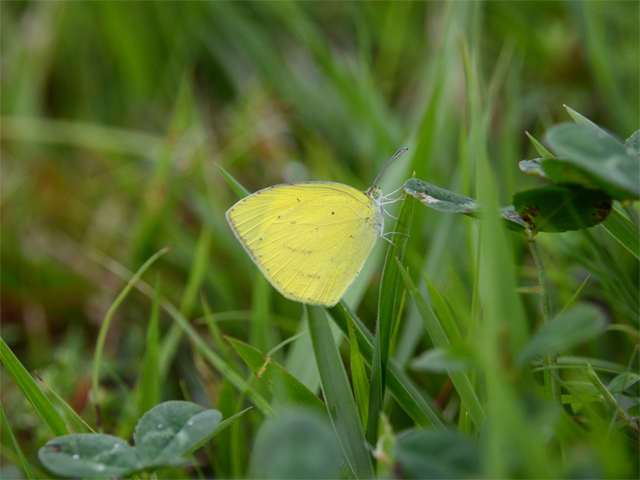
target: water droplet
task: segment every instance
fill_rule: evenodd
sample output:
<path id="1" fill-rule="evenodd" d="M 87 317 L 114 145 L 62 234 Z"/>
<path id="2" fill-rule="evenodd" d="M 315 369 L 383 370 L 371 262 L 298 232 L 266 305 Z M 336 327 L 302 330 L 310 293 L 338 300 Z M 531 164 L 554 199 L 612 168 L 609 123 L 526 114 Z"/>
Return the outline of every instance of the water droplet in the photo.
<path id="1" fill-rule="evenodd" d="M 80 458 L 79 454 L 75 453 L 77 454 L 73 454 L 72 457 L 73 460 L 76 460 Z"/>
<path id="2" fill-rule="evenodd" d="M 163 428 L 162 427 L 162 424 L 158 424 L 157 427 L 159 429 Z"/>
<path id="3" fill-rule="evenodd" d="M 120 446 L 120 444 L 115 444 L 114 447 L 114 449 L 118 449 Z"/>
<path id="4" fill-rule="evenodd" d="M 192 426 L 193 425 L 193 421 L 191 420 L 190 419 L 187 423 L 188 426 Z"/>
<path id="5" fill-rule="evenodd" d="M 105 466 L 103 465 L 98 465 L 96 468 L 96 470 L 100 471 L 104 471 L 105 470 Z"/>

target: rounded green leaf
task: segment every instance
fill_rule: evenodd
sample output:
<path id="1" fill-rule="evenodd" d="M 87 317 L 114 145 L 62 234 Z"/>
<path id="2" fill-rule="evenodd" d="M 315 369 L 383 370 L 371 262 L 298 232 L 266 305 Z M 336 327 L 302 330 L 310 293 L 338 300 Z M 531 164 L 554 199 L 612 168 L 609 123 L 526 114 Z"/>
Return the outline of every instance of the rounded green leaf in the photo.
<path id="1" fill-rule="evenodd" d="M 214 433 L 222 418 L 221 412 L 214 410 L 207 410 L 200 406 L 189 402 L 179 401 L 169 401 L 159 405 L 143 415 L 135 429 L 135 440 L 138 453 L 145 467 L 173 464 L 183 455 Z"/>
<path id="2" fill-rule="evenodd" d="M 448 349 L 442 348 L 434 348 L 424 352 L 414 359 L 410 364 L 412 369 L 419 371 L 438 373 L 463 372 L 475 369 L 473 361 L 469 358 L 462 358 L 454 356 Z"/>
<path id="3" fill-rule="evenodd" d="M 252 463 L 251 468 L 252 478 L 285 479 L 339 478 L 341 464 L 343 460 L 337 438 L 329 422 L 312 410 L 298 410 L 289 413 L 282 417 L 267 420 L 258 433 L 252 456 Z"/>
<path id="4" fill-rule="evenodd" d="M 635 199 L 640 198 L 640 164 L 637 153 L 632 146 L 626 146 L 599 128 L 587 125 L 568 123 L 564 123 L 555 126 L 547 131 L 546 140 L 558 157 L 562 157 L 562 161 L 575 167 L 584 174 L 589 176 L 590 180 L 599 188 L 618 200 Z M 543 162 L 543 167 L 548 176 L 552 178 L 551 174 L 547 169 L 547 162 Z"/>
<path id="5" fill-rule="evenodd" d="M 415 430 L 408 434 L 398 438 L 396 454 L 399 469 L 402 474 L 402 478 L 417 479 L 443 479 L 480 478 L 480 456 L 478 447 L 469 438 L 455 432 L 447 430 Z"/>
<path id="6" fill-rule="evenodd" d="M 625 391 L 627 389 L 632 386 L 640 380 L 640 374 L 633 372 L 625 372 L 625 373 L 618 375 L 612 379 L 607 388 L 613 394 Z"/>
<path id="7" fill-rule="evenodd" d="M 110 435 L 98 434 L 73 434 L 55 438 L 46 443 L 38 452 L 38 457 L 46 468 L 57 475 L 65 477 L 100 478 L 121 478 L 143 468 L 134 448 L 133 449 L 126 441 Z"/>
<path id="8" fill-rule="evenodd" d="M 599 309 L 591 305 L 577 305 L 570 308 L 551 321 L 543 325 L 539 332 L 533 336 L 526 346 L 521 351 L 516 361 L 517 366 L 523 366 L 535 358 L 547 354 L 555 354 L 564 352 L 577 345 L 598 336 L 604 331 L 605 321 Z"/>
<path id="9" fill-rule="evenodd" d="M 611 210 L 612 200 L 610 196 L 600 191 L 569 184 L 565 185 L 549 185 L 521 191 L 515 194 L 513 198 L 513 203 L 517 212 L 524 220 L 533 232 L 562 232 L 592 227 L 604 221 Z"/>

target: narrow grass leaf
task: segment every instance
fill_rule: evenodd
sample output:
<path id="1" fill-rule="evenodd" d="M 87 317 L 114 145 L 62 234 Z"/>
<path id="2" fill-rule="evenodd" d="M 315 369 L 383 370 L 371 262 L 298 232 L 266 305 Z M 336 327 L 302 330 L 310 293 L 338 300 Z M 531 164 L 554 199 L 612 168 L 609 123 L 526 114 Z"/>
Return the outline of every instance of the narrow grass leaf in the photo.
<path id="1" fill-rule="evenodd" d="M 567 111 L 576 124 L 591 127 L 597 130 L 609 134 L 596 124 L 589 119 L 565 104 L 564 107 Z"/>
<path id="2" fill-rule="evenodd" d="M 273 411 L 268 402 L 262 395 L 247 382 L 212 349 L 191 325 L 174 304 L 164 297 L 160 297 L 160 306 L 170 315 L 175 322 L 186 334 L 198 349 L 211 364 L 241 392 L 246 392 L 249 398 L 260 411 L 266 415 L 273 415 Z M 93 259 L 117 275 L 125 280 L 132 279 L 133 274 L 112 259 L 95 250 L 90 252 Z M 155 294 L 153 289 L 146 283 L 141 280 L 134 284 L 136 288 L 152 300 Z"/>
<path id="3" fill-rule="evenodd" d="M 50 393 L 55 397 L 65 414 L 63 417 L 67 424 L 67 430 L 76 433 L 82 433 L 86 432 L 95 433 L 94 429 L 61 397 L 50 385 L 43 381 L 42 382 Z"/>
<path id="4" fill-rule="evenodd" d="M 364 428 L 366 428 L 366 424 L 368 416 L 368 406 L 370 385 L 365 370 L 362 357 L 360 352 L 357 338 L 353 328 L 351 320 L 347 317 L 347 321 L 349 333 L 350 351 L 350 357 L 352 380 L 358 411 Z"/>
<path id="5" fill-rule="evenodd" d="M 243 186 L 226 170 L 221 165 L 216 163 L 216 166 L 227 182 L 232 189 L 240 199 L 250 195 L 250 192 Z"/>
<path id="6" fill-rule="evenodd" d="M 158 361 L 160 294 L 159 278 L 157 279 L 150 320 L 147 328 L 146 345 L 141 374 L 138 386 L 138 416 L 141 416 L 159 403 L 160 399 L 160 383 Z"/>
<path id="7" fill-rule="evenodd" d="M 544 158 L 552 158 L 555 156 L 550 152 L 534 137 L 528 132 L 525 132 L 525 133 L 534 146 L 534 147 L 540 155 Z"/>
<path id="8" fill-rule="evenodd" d="M 404 286 L 400 280 L 400 274 L 398 268 L 400 264 L 396 262 L 396 258 L 402 259 L 407 242 L 413 216 L 414 200 L 410 197 L 405 197 L 400 210 L 397 223 L 394 231 L 400 235 L 393 237 L 397 245 L 388 246 L 380 287 L 378 314 L 378 320 L 376 324 L 376 339 L 371 367 L 371 379 L 367 426 L 366 430 L 367 440 L 371 445 L 375 445 L 377 440 L 379 415 L 382 408 L 386 388 L 387 376 L 391 347 L 391 342 L 403 295 Z"/>
<path id="9" fill-rule="evenodd" d="M 278 401 L 285 405 L 293 406 L 301 406 L 309 408 L 321 415 L 327 415 L 327 408 L 323 402 L 280 365 L 254 347 L 231 337 L 225 336 L 228 342 L 256 376 L 263 382 Z"/>
<path id="10" fill-rule="evenodd" d="M 27 460 L 22 450 L 17 442 L 15 437 L 12 431 L 6 418 L 2 404 L 0 402 L 0 415 L 2 423 L 2 428 L 4 433 L 10 437 L 13 448 L 17 455 L 24 472 L 29 480 L 33 479 L 34 477 L 32 473 Z"/>
<path id="11" fill-rule="evenodd" d="M 558 316 L 563 313 L 577 302 L 581 295 L 591 278 L 591 274 L 589 274 L 582 283 L 563 308 L 559 313 Z"/>
<path id="12" fill-rule="evenodd" d="M 435 314 L 423 296 L 419 292 L 410 276 L 402 269 L 401 270 L 404 280 L 418 310 L 423 320 L 425 326 L 434 346 L 447 349 L 451 344 L 449 339 L 439 319 Z M 478 429 L 481 427 L 484 419 L 484 411 L 472 383 L 466 373 L 457 371 L 450 371 L 449 375 L 462 401 L 467 409 L 472 420 Z"/>
<path id="13" fill-rule="evenodd" d="M 149 258 L 131 278 L 125 287 L 111 305 L 106 313 L 99 331 L 94 357 L 92 376 L 92 388 L 95 404 L 98 405 L 98 391 L 100 367 L 102 359 L 102 355 L 107 333 L 114 313 L 121 303 L 144 273 L 158 258 L 166 253 L 174 247 L 169 246 L 162 249 Z"/>
<path id="14" fill-rule="evenodd" d="M 0 336 L 0 360 L 18 387 L 26 398 L 31 404 L 38 415 L 54 435 L 59 436 L 65 435 L 68 433 L 64 419 L 60 415 L 55 409 L 51 403 L 38 386 L 35 381 L 6 344 Z"/>
<path id="15" fill-rule="evenodd" d="M 637 226 L 617 209 L 616 208 L 612 208 L 611 212 L 602 225 L 613 237 L 636 257 L 640 260 L 640 235 Z"/>
<path id="16" fill-rule="evenodd" d="M 622 420 L 629 420 L 629 418 L 625 411 L 621 407 L 614 396 L 601 381 L 597 374 L 589 364 L 583 372 L 587 377 L 587 378 L 598 390 L 600 394 L 604 399 L 605 402 L 618 418 Z M 636 432 L 638 432 L 638 426 L 635 425 Z"/>
<path id="17" fill-rule="evenodd" d="M 189 318 L 191 315 L 200 290 L 209 266 L 209 254 L 211 247 L 213 236 L 213 231 L 211 225 L 204 221 L 198 238 L 187 281 L 180 306 L 180 310 L 185 317 Z"/>
<path id="18" fill-rule="evenodd" d="M 389 363 L 388 389 L 401 407 L 417 424 L 423 427 L 429 427 L 444 428 L 445 425 L 438 411 L 434 401 L 425 392 L 420 392 L 412 382 L 396 364 L 392 358 Z M 342 303 L 344 309 L 337 306 L 327 310 L 330 316 L 345 336 L 349 335 L 346 316 L 348 315 L 352 321 L 353 328 L 359 343 L 359 350 L 362 358 L 367 365 L 371 366 L 373 351 L 374 337 L 362 322 L 346 304 Z"/>
<path id="19" fill-rule="evenodd" d="M 365 437 L 356 405 L 340 355 L 331 333 L 324 309 L 316 306 L 305 305 L 309 324 L 309 330 L 315 354 L 323 392 L 331 420 L 348 464 L 355 478 L 371 478 L 375 477 L 371 457 L 367 448 Z"/>
<path id="20" fill-rule="evenodd" d="M 439 292 L 423 272 L 423 276 L 427 282 L 429 294 L 433 305 L 433 309 L 436 316 L 439 320 L 450 342 L 454 344 L 457 344 L 461 342 L 461 337 L 459 328 L 447 303 Z"/>
<path id="21" fill-rule="evenodd" d="M 204 295 L 201 295 L 201 302 L 204 314 L 205 323 L 211 335 L 214 339 L 222 356 L 228 364 L 230 361 L 230 354 L 226 342 L 224 342 L 222 333 L 216 322 L 215 322 L 209 305 Z"/>
<path id="22" fill-rule="evenodd" d="M 237 388 L 242 392 L 246 392 L 249 398 L 257 408 L 267 415 L 273 415 L 274 413 L 268 401 L 262 396 L 258 390 L 251 386 L 249 382 L 245 381 L 232 367 L 212 349 L 189 323 L 185 317 L 180 313 L 176 307 L 167 300 L 163 298 L 163 307 L 173 318 L 179 325 L 206 359 L 226 378 Z"/>

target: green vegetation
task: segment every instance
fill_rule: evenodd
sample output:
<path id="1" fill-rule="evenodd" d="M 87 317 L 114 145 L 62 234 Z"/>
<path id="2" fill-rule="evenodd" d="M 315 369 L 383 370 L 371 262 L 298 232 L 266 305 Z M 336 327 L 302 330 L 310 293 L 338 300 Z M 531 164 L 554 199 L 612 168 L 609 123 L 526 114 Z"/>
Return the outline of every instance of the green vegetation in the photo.
<path id="1" fill-rule="evenodd" d="M 1 393 L 0 478 L 127 476 L 145 478 L 639 478 L 639 198 L 640 39 L 638 2 L 119 2 L 0 2 L 0 30 L 2 67 L 0 117 Z M 410 147 L 377 182 L 385 193 L 404 187 L 405 201 L 390 205 L 385 230 L 410 234 L 379 242 L 340 304 L 328 309 L 294 303 L 275 292 L 251 261 L 225 221 L 224 212 L 246 193 L 279 183 L 323 179 L 367 189 L 384 163 L 401 147 Z"/>

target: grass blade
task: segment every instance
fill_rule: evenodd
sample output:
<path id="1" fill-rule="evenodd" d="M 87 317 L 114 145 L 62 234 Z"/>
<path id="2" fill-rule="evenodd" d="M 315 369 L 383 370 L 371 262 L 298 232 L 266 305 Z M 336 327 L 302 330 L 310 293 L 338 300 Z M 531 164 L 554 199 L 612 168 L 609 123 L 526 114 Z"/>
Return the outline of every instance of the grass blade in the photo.
<path id="1" fill-rule="evenodd" d="M 413 197 L 406 196 L 401 208 L 395 230 L 400 235 L 395 237 L 398 246 L 390 245 L 387 251 L 386 259 L 381 281 L 378 314 L 378 321 L 376 325 L 376 339 L 371 367 L 371 383 L 366 434 L 367 440 L 371 445 L 375 445 L 377 440 L 379 415 L 382 408 L 386 387 L 388 366 L 390 356 L 392 335 L 395 329 L 395 322 L 398 317 L 404 287 L 400 279 L 396 257 L 402 258 L 406 246 L 415 204 Z"/>
<path id="2" fill-rule="evenodd" d="M 347 319 L 348 323 L 350 350 L 350 357 L 352 380 L 356 401 L 361 420 L 365 429 L 368 416 L 368 404 L 370 391 L 370 387 L 361 355 L 359 350 L 358 341 L 356 336 L 350 319 Z"/>
<path id="3" fill-rule="evenodd" d="M 233 338 L 226 336 L 227 340 L 236 352 L 253 372 L 267 387 L 274 397 L 284 404 L 290 406 L 300 405 L 305 407 L 309 407 L 323 416 L 327 416 L 327 409 L 324 403 L 301 383 L 280 365 L 257 349 L 248 344 Z"/>
<path id="4" fill-rule="evenodd" d="M 619 242 L 637 258 L 640 260 L 640 238 L 637 227 L 624 215 L 617 208 L 612 208 L 611 211 L 606 219 L 602 224 L 605 229 Z"/>
<path id="5" fill-rule="evenodd" d="M 419 392 L 417 388 L 392 359 L 389 363 L 388 387 L 390 392 L 399 404 L 418 426 L 427 427 L 445 428 L 445 424 L 434 406 L 434 401 L 425 394 Z M 348 306 L 343 303 L 344 308 L 334 307 L 327 311 L 345 336 L 349 335 L 347 323 L 347 314 L 352 322 L 353 328 L 359 343 L 359 349 L 362 358 L 367 365 L 371 365 L 373 354 L 374 337 L 362 322 Z"/>
<path id="6" fill-rule="evenodd" d="M 158 354 L 159 338 L 160 288 L 159 279 L 157 279 L 150 321 L 147 328 L 146 345 L 142 369 L 138 386 L 138 417 L 141 416 L 159 403 L 160 399 L 160 384 Z"/>
<path id="7" fill-rule="evenodd" d="M 446 332 L 442 324 L 429 305 L 426 300 L 419 292 L 413 281 L 405 270 L 400 268 L 403 277 L 409 291 L 421 315 L 425 326 L 435 346 L 441 348 L 448 348 L 451 344 Z M 472 383 L 466 373 L 450 371 L 449 376 L 476 427 L 480 428 L 484 419 L 484 412 Z"/>
<path id="8" fill-rule="evenodd" d="M 62 436 L 68 434 L 65 422 L 42 391 L 38 386 L 35 381 L 6 344 L 0 336 L 0 360 L 23 394 L 31 404 L 39 416 L 55 436 Z"/>
<path id="9" fill-rule="evenodd" d="M 375 478 L 371 457 L 367 448 L 364 432 L 360 422 L 355 401 L 353 397 L 347 376 L 329 326 L 324 309 L 316 306 L 305 305 L 308 317 L 310 335 L 315 353 L 322 389 L 331 420 L 339 440 L 347 462 L 355 478 Z"/>
<path id="10" fill-rule="evenodd" d="M 118 307 L 144 273 L 158 258 L 166 253 L 174 247 L 169 246 L 162 249 L 149 258 L 131 278 L 125 287 L 111 305 L 104 317 L 98 336 L 94 358 L 92 376 L 92 389 L 94 401 L 96 406 L 98 422 L 100 422 L 100 418 L 98 392 L 100 366 L 106 337 L 113 315 Z"/>
<path id="11" fill-rule="evenodd" d="M 17 455 L 21 465 L 26 475 L 29 480 L 33 479 L 34 477 L 29 467 L 28 462 L 16 440 L 6 418 L 1 402 L 0 405 L 0 415 L 2 423 L 2 427 L 5 432 L 7 432 L 11 440 L 11 443 Z"/>

